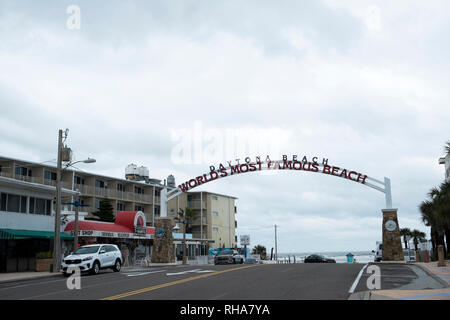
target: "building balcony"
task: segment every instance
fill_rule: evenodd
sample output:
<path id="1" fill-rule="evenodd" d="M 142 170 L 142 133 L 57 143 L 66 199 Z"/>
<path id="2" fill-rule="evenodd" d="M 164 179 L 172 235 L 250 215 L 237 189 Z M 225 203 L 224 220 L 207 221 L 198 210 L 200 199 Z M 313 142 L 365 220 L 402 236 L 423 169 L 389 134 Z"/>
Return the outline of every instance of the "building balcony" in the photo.
<path id="1" fill-rule="evenodd" d="M 187 204 L 188 208 L 197 209 L 201 210 L 200 209 L 202 208 L 204 211 L 206 208 L 206 202 L 204 199 L 202 202 L 199 200 L 191 200 L 187 202 Z"/>

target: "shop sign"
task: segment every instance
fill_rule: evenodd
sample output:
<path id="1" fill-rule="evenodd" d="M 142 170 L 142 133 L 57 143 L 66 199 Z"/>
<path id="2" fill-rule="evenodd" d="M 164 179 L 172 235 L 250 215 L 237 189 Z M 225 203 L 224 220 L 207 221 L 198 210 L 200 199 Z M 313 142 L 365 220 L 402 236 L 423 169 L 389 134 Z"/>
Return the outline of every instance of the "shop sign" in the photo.
<path id="1" fill-rule="evenodd" d="M 146 228 L 144 227 L 137 227 L 137 225 L 134 229 L 134 234 L 140 236 L 145 236 L 146 234 Z"/>

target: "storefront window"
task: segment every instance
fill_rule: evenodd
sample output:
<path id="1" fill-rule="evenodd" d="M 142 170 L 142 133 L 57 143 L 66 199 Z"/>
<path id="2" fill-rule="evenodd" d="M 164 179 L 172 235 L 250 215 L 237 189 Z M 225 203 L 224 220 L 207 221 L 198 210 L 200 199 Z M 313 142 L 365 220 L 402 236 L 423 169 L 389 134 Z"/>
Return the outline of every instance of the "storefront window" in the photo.
<path id="1" fill-rule="evenodd" d="M 20 196 L 11 194 L 8 194 L 7 209 L 7 211 L 12 212 L 20 212 Z"/>

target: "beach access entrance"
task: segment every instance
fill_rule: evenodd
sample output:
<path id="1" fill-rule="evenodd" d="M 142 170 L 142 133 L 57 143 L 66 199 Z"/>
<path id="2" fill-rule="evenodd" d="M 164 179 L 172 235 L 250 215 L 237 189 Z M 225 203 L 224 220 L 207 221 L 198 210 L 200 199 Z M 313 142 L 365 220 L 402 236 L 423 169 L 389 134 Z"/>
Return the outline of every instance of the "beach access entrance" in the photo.
<path id="1" fill-rule="evenodd" d="M 390 179 L 385 176 L 383 181 L 373 178 L 360 172 L 328 164 L 328 159 L 324 159 L 320 164 L 317 157 L 313 157 L 311 162 L 305 157 L 301 160 L 297 160 L 296 158 L 290 159 L 284 154 L 281 160 L 271 160 L 268 155 L 265 160 L 258 156 L 252 161 L 248 156 L 243 163 L 235 163 L 227 162 L 227 166 L 220 164 L 217 166 L 210 166 L 210 171 L 189 180 L 175 187 L 169 187 L 165 186 L 161 192 L 161 219 L 167 219 L 167 204 L 169 200 L 175 198 L 181 194 L 206 183 L 225 178 L 230 176 L 266 170 L 287 170 L 308 172 L 327 175 L 348 180 L 362 185 L 371 188 L 384 194 L 386 206 L 382 211 L 383 254 L 382 259 L 385 261 L 403 261 L 403 255 L 397 213 L 397 209 L 392 208 L 392 200 Z"/>

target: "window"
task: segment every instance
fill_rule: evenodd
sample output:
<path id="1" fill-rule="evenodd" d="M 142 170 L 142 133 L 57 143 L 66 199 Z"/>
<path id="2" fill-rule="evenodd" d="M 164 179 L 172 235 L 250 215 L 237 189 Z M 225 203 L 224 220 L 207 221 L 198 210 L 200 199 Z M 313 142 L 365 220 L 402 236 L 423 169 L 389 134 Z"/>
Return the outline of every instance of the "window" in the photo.
<path id="1" fill-rule="evenodd" d="M 214 211 L 211 213 L 213 216 L 218 216 L 219 215 L 218 212 Z"/>
<path id="2" fill-rule="evenodd" d="M 32 171 L 29 169 L 25 167 L 21 166 L 16 166 L 15 169 L 15 174 L 18 175 L 26 176 L 30 176 L 32 175 Z"/>
<path id="3" fill-rule="evenodd" d="M 213 199 L 211 200 L 218 200 L 218 198 L 219 197 L 215 196 L 210 197 Z"/>
<path id="4" fill-rule="evenodd" d="M 135 205 L 135 211 L 140 211 L 144 212 L 144 207 L 143 206 Z"/>
<path id="5" fill-rule="evenodd" d="M 121 192 L 125 191 L 124 190 L 124 185 L 122 184 L 117 184 L 117 190 Z"/>
<path id="6" fill-rule="evenodd" d="M 8 194 L 7 209 L 7 211 L 12 212 L 20 212 L 20 196 L 18 195 Z"/>
<path id="7" fill-rule="evenodd" d="M 2 211 L 6 211 L 7 203 L 7 194 L 5 193 L 1 193 L 1 199 L 0 210 Z"/>
<path id="8" fill-rule="evenodd" d="M 30 197 L 29 202 L 29 213 L 32 214 L 50 215 L 51 213 L 51 200 L 32 197 Z"/>
<path id="9" fill-rule="evenodd" d="M 21 196 L 20 199 L 21 200 L 20 207 L 20 212 L 23 213 L 27 213 L 27 197 L 25 196 Z"/>
<path id="10" fill-rule="evenodd" d="M 105 248 L 106 246 L 106 252 L 112 252 L 116 251 L 116 248 L 115 247 L 110 245 L 106 245 Z"/>
<path id="11" fill-rule="evenodd" d="M 30 202 L 29 213 L 33 214 L 35 213 L 34 209 L 35 205 L 35 199 L 34 197 L 30 197 Z"/>
<path id="12" fill-rule="evenodd" d="M 117 204 L 117 210 L 120 211 L 124 211 L 124 204 L 119 202 Z"/>
<path id="13" fill-rule="evenodd" d="M 74 182 L 75 184 L 84 185 L 85 183 L 85 179 L 81 177 L 77 176 L 74 176 Z"/>
<path id="14" fill-rule="evenodd" d="M 214 232 L 218 232 L 219 231 L 217 227 L 213 227 L 212 230 Z"/>
<path id="15" fill-rule="evenodd" d="M 144 189 L 140 187 L 136 187 L 135 185 L 134 189 L 134 193 L 139 194 L 144 194 Z"/>
<path id="16" fill-rule="evenodd" d="M 45 214 L 46 212 L 46 200 L 44 199 L 36 198 L 35 205 L 35 213 L 38 214 Z"/>
<path id="17" fill-rule="evenodd" d="M 52 171 L 45 170 L 44 173 L 44 178 L 48 180 L 52 180 L 56 181 L 57 179 L 57 174 L 54 172 L 50 172 Z"/>
<path id="18" fill-rule="evenodd" d="M 95 187 L 100 188 L 105 188 L 107 187 L 105 182 L 100 180 L 95 180 Z"/>

